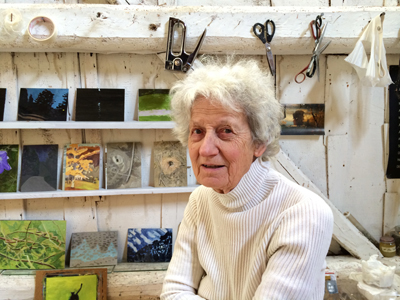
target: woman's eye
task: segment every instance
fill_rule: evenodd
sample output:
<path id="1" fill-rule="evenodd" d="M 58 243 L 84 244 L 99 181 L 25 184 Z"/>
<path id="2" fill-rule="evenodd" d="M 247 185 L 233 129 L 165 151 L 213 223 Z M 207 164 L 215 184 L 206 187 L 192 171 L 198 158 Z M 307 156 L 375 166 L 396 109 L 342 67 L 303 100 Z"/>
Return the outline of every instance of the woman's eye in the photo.
<path id="1" fill-rule="evenodd" d="M 232 130 L 226 128 L 226 129 L 223 130 L 224 133 L 228 134 L 232 133 Z"/>
<path id="2" fill-rule="evenodd" d="M 201 130 L 199 129 L 194 129 L 192 132 L 195 134 L 201 134 Z"/>

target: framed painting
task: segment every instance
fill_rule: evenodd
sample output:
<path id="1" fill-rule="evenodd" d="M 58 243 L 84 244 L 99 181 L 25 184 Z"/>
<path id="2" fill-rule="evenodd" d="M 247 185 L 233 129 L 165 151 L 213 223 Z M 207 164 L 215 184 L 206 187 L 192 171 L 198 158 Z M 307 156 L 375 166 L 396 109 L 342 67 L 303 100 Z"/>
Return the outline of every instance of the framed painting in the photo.
<path id="1" fill-rule="evenodd" d="M 0 192 L 17 192 L 18 172 L 19 150 L 19 145 L 0 145 Z"/>
<path id="2" fill-rule="evenodd" d="M 40 88 L 20 88 L 20 94 L 18 110 L 18 120 L 21 121 L 66 121 L 68 106 L 68 89 L 60 89 L 50 88 L 46 89 Z"/>
<path id="3" fill-rule="evenodd" d="M 281 122 L 281 135 L 325 135 L 324 126 L 325 104 L 295 104 L 291 105 L 284 105 L 284 118 Z"/>
<path id="4" fill-rule="evenodd" d="M 0 121 L 3 121 L 4 119 L 5 102 L 6 100 L 6 89 L 4 88 L 0 88 Z"/>
<path id="5" fill-rule="evenodd" d="M 107 157 L 106 164 L 106 189 L 113 189 L 136 188 L 141 187 L 141 143 L 126 142 L 124 143 L 108 143 L 106 147 L 106 153 Z"/>
<path id="6" fill-rule="evenodd" d="M 24 145 L 22 153 L 21 175 L 20 190 L 22 192 L 47 191 L 52 191 L 57 190 L 57 171 L 58 149 L 58 145 Z"/>
<path id="7" fill-rule="evenodd" d="M 70 267 L 73 268 L 79 267 L 102 266 L 116 265 L 118 253 L 117 251 L 118 239 L 118 231 L 109 231 L 107 232 L 91 232 L 73 233 L 71 240 L 71 248 Z"/>
<path id="8" fill-rule="evenodd" d="M 127 262 L 170 262 L 172 255 L 172 228 L 133 228 L 128 230 L 127 249 Z"/>
<path id="9" fill-rule="evenodd" d="M 97 268 L 95 269 L 82 269 L 60 270 L 37 271 L 35 281 L 35 300 L 58 300 L 62 299 L 69 300 L 107 300 L 107 268 Z"/>
<path id="10" fill-rule="evenodd" d="M 47 220 L 45 221 L 11 220 L 0 220 L 0 269 L 61 269 L 65 267 L 65 252 L 66 230 L 66 221 L 51 221 Z"/>
<path id="11" fill-rule="evenodd" d="M 139 107 L 138 111 L 139 121 L 171 121 L 170 112 L 170 104 L 169 89 L 139 89 Z"/>
<path id="12" fill-rule="evenodd" d="M 125 95 L 125 89 L 91 89 L 77 88 L 75 121 L 124 121 Z"/>
<path id="13" fill-rule="evenodd" d="M 99 190 L 100 159 L 100 145 L 96 144 L 70 144 L 65 146 L 64 151 L 63 178 L 63 190 Z"/>

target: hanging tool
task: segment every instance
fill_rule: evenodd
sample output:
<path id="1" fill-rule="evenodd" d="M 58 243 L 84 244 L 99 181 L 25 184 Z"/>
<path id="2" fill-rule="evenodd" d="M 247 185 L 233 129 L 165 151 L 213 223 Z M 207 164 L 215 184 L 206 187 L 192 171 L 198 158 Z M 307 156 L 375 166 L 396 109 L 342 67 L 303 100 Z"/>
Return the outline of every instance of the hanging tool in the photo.
<path id="1" fill-rule="evenodd" d="M 310 78 L 314 76 L 316 70 L 317 72 L 318 82 L 320 78 L 319 63 L 319 56 L 329 45 L 331 41 L 329 41 L 323 46 L 321 46 L 322 41 L 328 24 L 322 25 L 322 18 L 323 14 L 316 16 L 316 19 L 310 22 L 311 31 L 315 42 L 315 46 L 313 52 L 310 62 L 306 67 L 295 76 L 296 83 L 301 83 L 305 80 L 306 76 Z M 301 80 L 297 80 L 299 75 L 302 75 L 303 77 Z"/>
<path id="2" fill-rule="evenodd" d="M 272 40 L 275 33 L 275 23 L 271 20 L 267 20 L 265 24 L 257 23 L 253 26 L 253 31 L 256 36 L 260 39 L 265 46 L 266 48 L 266 54 L 268 61 L 269 67 L 272 75 L 274 76 L 275 74 L 275 69 L 274 56 L 273 56 L 271 48 L 270 43 Z M 271 35 L 269 32 L 269 27 L 271 27 Z"/>
<path id="3" fill-rule="evenodd" d="M 185 50 L 186 26 L 184 22 L 176 18 L 169 17 L 169 24 L 167 46 L 166 56 L 165 69 L 168 70 L 187 72 L 192 66 L 194 61 L 198 54 L 205 37 L 206 33 L 206 28 L 204 31 L 193 53 L 189 55 Z M 178 53 L 173 53 L 174 32 L 175 26 L 182 27 L 182 32 L 180 49 Z"/>

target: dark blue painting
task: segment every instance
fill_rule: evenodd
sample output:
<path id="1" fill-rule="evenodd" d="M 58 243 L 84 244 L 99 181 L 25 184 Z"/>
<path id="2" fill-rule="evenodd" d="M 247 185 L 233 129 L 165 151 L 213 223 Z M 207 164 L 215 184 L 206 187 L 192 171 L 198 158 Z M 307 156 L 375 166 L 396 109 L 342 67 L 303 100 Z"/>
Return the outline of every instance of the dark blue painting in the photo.
<path id="1" fill-rule="evenodd" d="M 135 228 L 133 229 L 128 229 L 127 254 L 127 262 L 170 262 L 172 255 L 172 228 Z"/>
<path id="2" fill-rule="evenodd" d="M 68 105 L 68 89 L 58 89 L 26 88 L 21 88 L 20 95 L 18 113 L 18 120 L 43 121 L 66 121 Z"/>

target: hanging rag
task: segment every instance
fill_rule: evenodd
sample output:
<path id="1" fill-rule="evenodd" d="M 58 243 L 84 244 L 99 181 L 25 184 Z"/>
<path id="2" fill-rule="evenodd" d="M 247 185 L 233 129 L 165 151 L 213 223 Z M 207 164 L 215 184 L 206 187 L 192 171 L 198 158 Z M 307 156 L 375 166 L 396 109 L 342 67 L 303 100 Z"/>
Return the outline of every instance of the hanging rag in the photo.
<path id="1" fill-rule="evenodd" d="M 386 87 L 392 83 L 387 67 L 386 56 L 383 40 L 383 30 L 384 12 L 371 20 L 367 27 L 360 38 L 357 42 L 353 51 L 344 60 L 351 64 L 356 71 L 361 82 L 365 85 L 369 86 Z M 370 46 L 370 57 L 369 62 L 365 49 L 365 48 Z"/>

